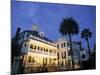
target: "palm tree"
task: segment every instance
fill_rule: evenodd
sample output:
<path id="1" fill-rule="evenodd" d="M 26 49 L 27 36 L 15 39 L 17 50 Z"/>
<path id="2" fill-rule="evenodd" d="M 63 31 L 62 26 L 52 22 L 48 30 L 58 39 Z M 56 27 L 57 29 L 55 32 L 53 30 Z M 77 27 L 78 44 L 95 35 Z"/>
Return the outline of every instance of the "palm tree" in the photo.
<path id="1" fill-rule="evenodd" d="M 92 34 L 92 33 L 89 28 L 85 29 L 84 29 L 81 34 L 81 38 L 84 38 L 86 40 L 89 53 L 91 55 L 90 47 L 89 42 L 89 38 L 91 38 Z"/>
<path id="2" fill-rule="evenodd" d="M 78 24 L 77 24 L 76 20 L 73 19 L 75 18 L 69 17 L 68 18 L 64 18 L 62 22 L 61 23 L 59 31 L 63 36 L 68 36 L 69 37 L 70 47 L 71 54 L 72 60 L 72 67 L 74 70 L 74 61 L 72 47 L 72 37 L 75 33 L 75 35 L 78 34 L 79 30 Z"/>

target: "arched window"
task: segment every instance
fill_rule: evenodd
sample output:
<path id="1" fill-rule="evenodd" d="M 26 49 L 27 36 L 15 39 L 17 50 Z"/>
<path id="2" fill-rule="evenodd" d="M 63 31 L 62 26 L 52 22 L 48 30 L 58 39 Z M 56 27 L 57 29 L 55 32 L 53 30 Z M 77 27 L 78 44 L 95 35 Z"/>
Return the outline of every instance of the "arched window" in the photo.
<path id="1" fill-rule="evenodd" d="M 31 61 L 31 56 L 29 56 L 29 64 Z"/>
<path id="2" fill-rule="evenodd" d="M 38 47 L 38 50 L 40 50 L 40 47 Z"/>
<path id="3" fill-rule="evenodd" d="M 50 53 L 52 53 L 52 50 L 49 50 Z"/>
<path id="4" fill-rule="evenodd" d="M 40 47 L 41 52 L 42 51 L 42 47 Z"/>
<path id="5" fill-rule="evenodd" d="M 35 61 L 33 57 L 32 60 L 33 64 Z"/>
<path id="6" fill-rule="evenodd" d="M 44 47 L 44 52 L 46 52 L 46 49 Z"/>
<path id="7" fill-rule="evenodd" d="M 46 52 L 48 52 L 48 49 L 46 49 Z"/>
<path id="8" fill-rule="evenodd" d="M 36 46 L 34 46 L 34 49 L 36 49 Z"/>

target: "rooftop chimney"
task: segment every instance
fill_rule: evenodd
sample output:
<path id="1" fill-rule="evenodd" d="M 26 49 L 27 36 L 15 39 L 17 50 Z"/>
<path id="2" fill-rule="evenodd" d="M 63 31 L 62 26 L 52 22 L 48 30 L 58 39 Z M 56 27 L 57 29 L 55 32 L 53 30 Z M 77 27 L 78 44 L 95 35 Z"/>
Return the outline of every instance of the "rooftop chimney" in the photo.
<path id="1" fill-rule="evenodd" d="M 39 26 L 37 25 L 33 25 L 32 28 L 33 31 L 37 31 L 38 33 L 39 29 Z"/>

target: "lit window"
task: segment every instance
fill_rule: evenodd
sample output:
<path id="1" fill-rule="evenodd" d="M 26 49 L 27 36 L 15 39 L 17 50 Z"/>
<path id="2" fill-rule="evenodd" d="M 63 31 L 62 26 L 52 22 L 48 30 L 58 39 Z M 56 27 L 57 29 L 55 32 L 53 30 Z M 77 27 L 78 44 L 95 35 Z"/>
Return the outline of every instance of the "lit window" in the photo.
<path id="1" fill-rule="evenodd" d="M 43 48 L 41 46 L 41 51 L 43 51 Z"/>
<path id="2" fill-rule="evenodd" d="M 44 53 L 46 51 L 44 47 Z"/>
<path id="3" fill-rule="evenodd" d="M 34 46 L 34 49 L 36 49 L 36 46 Z"/>
<path id="4" fill-rule="evenodd" d="M 56 58 L 52 59 L 55 61 L 56 61 Z"/>
<path id="5" fill-rule="evenodd" d="M 60 65 L 60 62 L 58 60 L 58 65 Z"/>
<path id="6" fill-rule="evenodd" d="M 57 57 L 59 60 L 59 53 L 57 53 Z"/>
<path id="7" fill-rule="evenodd" d="M 66 58 L 66 50 L 64 53 L 64 58 Z"/>
<path id="8" fill-rule="evenodd" d="M 62 53 L 62 60 L 63 58 L 63 51 Z"/>
<path id="9" fill-rule="evenodd" d="M 65 61 L 65 65 L 67 65 L 67 61 Z"/>
<path id="10" fill-rule="evenodd" d="M 47 60 L 49 59 L 45 58 L 45 64 L 47 64 Z"/>
<path id="11" fill-rule="evenodd" d="M 29 64 L 31 61 L 31 56 L 29 56 Z"/>
<path id="12" fill-rule="evenodd" d="M 63 66 L 64 64 L 63 60 L 61 65 Z"/>
<path id="13" fill-rule="evenodd" d="M 49 63 L 51 63 L 51 57 L 49 60 Z"/>
<path id="14" fill-rule="evenodd" d="M 49 50 L 50 53 L 52 53 L 52 50 Z"/>
<path id="15" fill-rule="evenodd" d="M 48 49 L 46 49 L 46 52 L 48 52 Z"/>
<path id="16" fill-rule="evenodd" d="M 38 47 L 38 49 L 39 51 L 40 47 Z"/>
<path id="17" fill-rule="evenodd" d="M 33 57 L 32 60 L 33 64 L 35 61 Z"/>

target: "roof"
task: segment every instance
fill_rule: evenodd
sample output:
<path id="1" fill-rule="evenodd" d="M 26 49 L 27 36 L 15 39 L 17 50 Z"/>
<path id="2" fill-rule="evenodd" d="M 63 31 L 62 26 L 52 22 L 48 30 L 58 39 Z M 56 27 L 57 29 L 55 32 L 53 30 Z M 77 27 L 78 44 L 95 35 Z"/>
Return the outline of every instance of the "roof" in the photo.
<path id="1" fill-rule="evenodd" d="M 34 36 L 46 41 L 53 43 L 53 41 L 44 36 L 45 37 L 41 37 L 39 34 L 39 32 L 30 30 L 26 30 L 22 32 L 19 34 L 27 32 L 31 34 L 33 35 L 31 36 Z"/>

